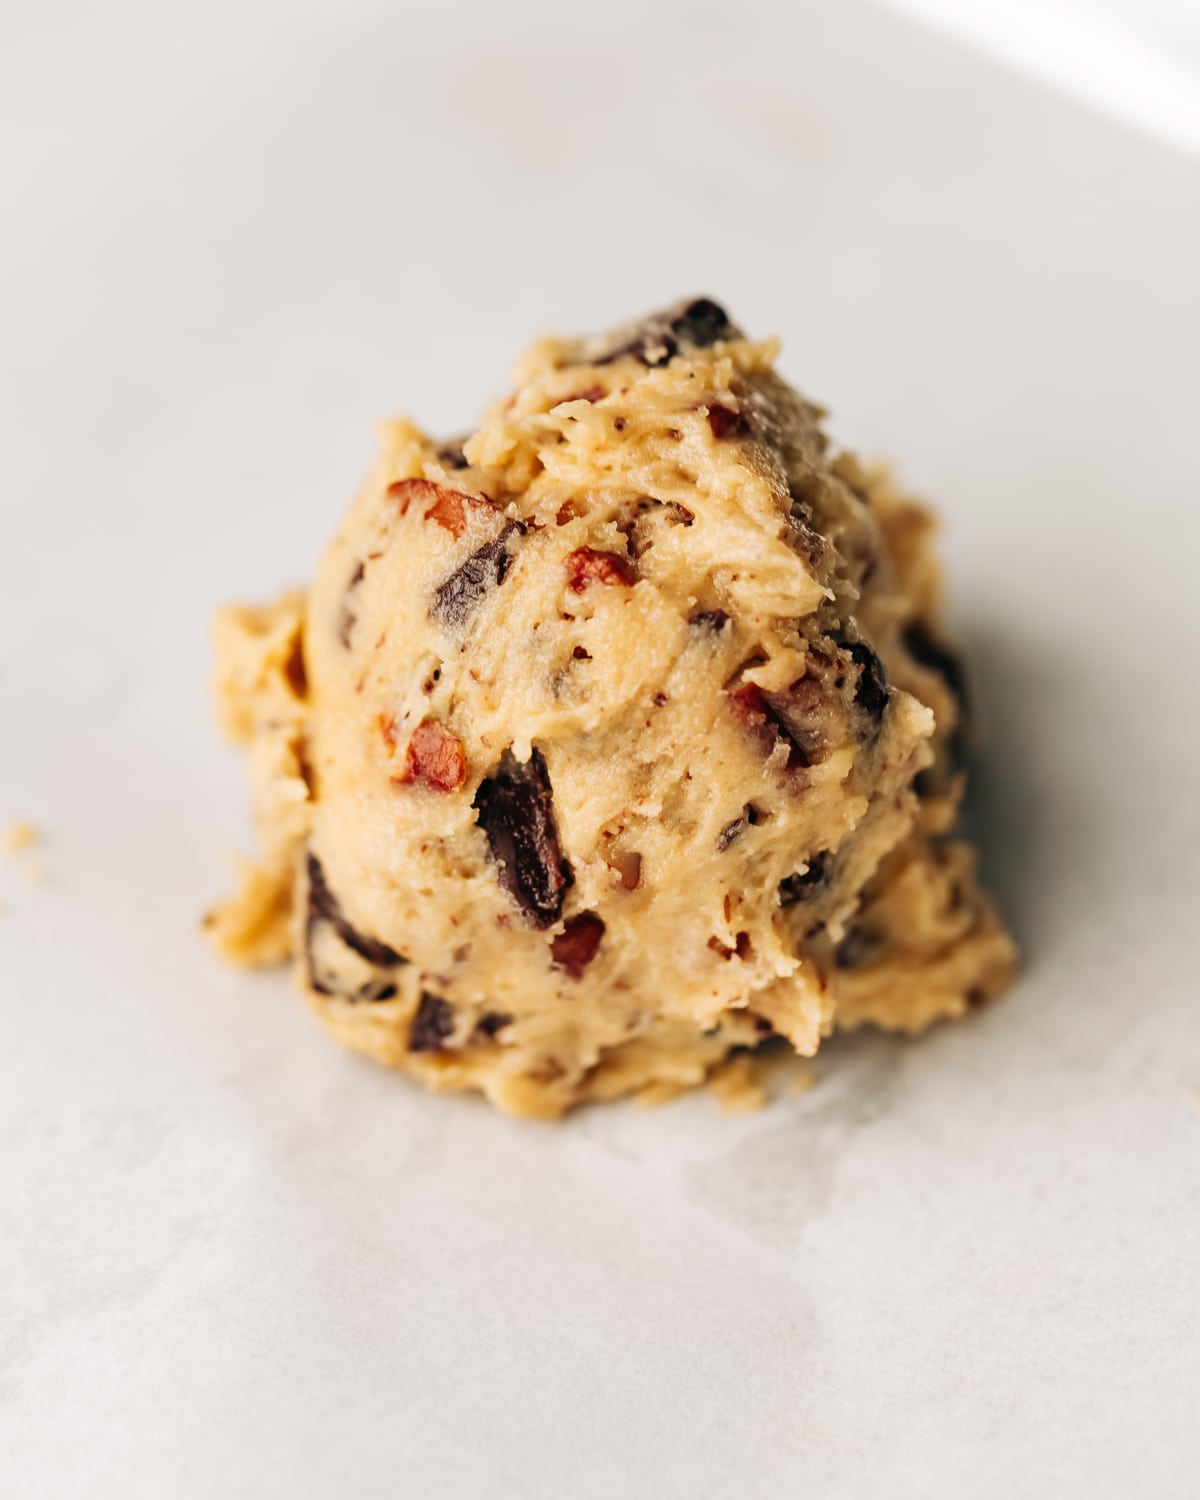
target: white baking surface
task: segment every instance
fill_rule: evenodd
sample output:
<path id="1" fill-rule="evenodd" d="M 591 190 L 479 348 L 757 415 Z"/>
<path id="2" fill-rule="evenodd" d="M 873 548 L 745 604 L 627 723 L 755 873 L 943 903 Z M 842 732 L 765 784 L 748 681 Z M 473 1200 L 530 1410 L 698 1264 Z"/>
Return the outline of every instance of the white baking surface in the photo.
<path id="1" fill-rule="evenodd" d="M 1018 68 L 1172 146 L 1200 154 L 1200 0 L 882 0 L 889 5 Z"/>
<path id="2" fill-rule="evenodd" d="M 849 3 L 374 6 L 121 4 L 6 5 L 0 51 L 0 412 L 0 821 L 30 819 L 44 831 L 45 884 L 0 858 L 0 1493 L 13 1497 L 532 1496 L 1192 1497 L 1199 1455 L 1200 1040 L 1194 955 L 1200 903 L 1197 748 L 1200 169 L 884 12 Z M 829 1047 L 814 1090 L 731 1120 L 700 1096 L 660 1111 L 590 1110 L 560 1128 L 508 1121 L 472 1099 L 433 1097 L 330 1044 L 281 976 L 233 974 L 210 960 L 194 925 L 248 834 L 241 768 L 209 722 L 207 620 L 214 606 L 305 578 L 369 458 L 371 418 L 407 409 L 444 431 L 472 418 L 535 329 L 593 327 L 693 288 L 711 290 L 751 329 L 786 336 L 785 369 L 834 409 L 839 435 L 900 460 L 905 478 L 943 504 L 957 605 L 990 731 L 980 799 L 988 866 L 1027 951 L 1025 976 L 1008 1002 L 913 1045 L 873 1035 Z"/>

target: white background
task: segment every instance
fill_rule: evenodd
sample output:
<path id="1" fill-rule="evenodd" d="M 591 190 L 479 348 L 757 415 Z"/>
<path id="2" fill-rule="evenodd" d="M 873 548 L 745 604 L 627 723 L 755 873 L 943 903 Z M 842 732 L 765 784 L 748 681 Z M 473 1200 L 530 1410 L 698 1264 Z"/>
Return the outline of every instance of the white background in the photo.
<path id="1" fill-rule="evenodd" d="M 0 56 L 0 413 L 0 819 L 29 818 L 46 832 L 47 884 L 0 860 L 0 1493 L 73 1497 L 381 1496 L 1192 1496 L 1198 1460 L 1200 1061 L 1193 946 L 1200 881 L 1196 746 L 1199 166 L 887 14 L 846 1 L 417 7 L 379 4 L 7 5 Z M 370 455 L 370 420 L 402 409 L 445 431 L 471 421 L 535 329 L 596 327 L 689 290 L 711 290 L 753 331 L 784 334 L 786 371 L 834 410 L 839 435 L 885 456 L 943 506 L 956 603 L 989 733 L 976 807 L 988 868 L 1026 951 L 1023 982 L 1003 1005 L 913 1045 L 872 1035 L 830 1046 L 815 1090 L 731 1121 L 700 1096 L 659 1112 L 591 1110 L 559 1128 L 509 1122 L 473 1100 L 431 1097 L 327 1042 L 281 976 L 239 976 L 214 964 L 194 933 L 197 913 L 226 886 L 225 852 L 248 842 L 242 770 L 211 728 L 207 618 L 222 599 L 262 596 L 309 573 Z"/>
<path id="2" fill-rule="evenodd" d="M 1089 105 L 1103 110 L 1162 142 L 1200 155 L 1200 0 L 884 0 L 887 4 L 983 49 L 987 53 L 1048 82 Z"/>

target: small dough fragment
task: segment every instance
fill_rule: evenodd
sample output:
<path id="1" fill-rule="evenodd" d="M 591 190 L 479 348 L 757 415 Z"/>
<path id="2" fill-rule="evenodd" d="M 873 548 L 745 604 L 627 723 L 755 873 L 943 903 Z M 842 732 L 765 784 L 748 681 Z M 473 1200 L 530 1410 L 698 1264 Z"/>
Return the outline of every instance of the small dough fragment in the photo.
<path id="1" fill-rule="evenodd" d="M 962 793 L 963 672 L 943 632 L 929 513 L 851 455 L 831 451 L 819 411 L 774 372 L 777 343 L 748 340 L 713 301 L 701 297 L 596 339 L 541 339 L 519 364 L 513 389 L 466 439 L 438 443 L 405 420 L 384 426 L 380 454 L 308 590 L 270 607 L 222 611 L 217 628 L 217 693 L 225 732 L 247 748 L 261 856 L 207 923 L 219 952 L 243 964 L 294 957 L 300 986 L 336 1038 L 439 1089 L 477 1089 L 510 1113 L 554 1119 L 576 1103 L 634 1094 L 651 1103 L 710 1079 L 732 1100 L 755 1095 L 751 1049 L 777 1035 L 808 1056 L 835 1027 L 871 1024 L 913 1032 L 1002 991 L 1012 974 L 1015 950 L 953 829 Z"/>
<path id="2" fill-rule="evenodd" d="M 39 843 L 39 835 L 37 829 L 27 822 L 16 821 L 8 825 L 0 842 L 4 853 L 9 856 L 15 856 L 33 849 Z"/>

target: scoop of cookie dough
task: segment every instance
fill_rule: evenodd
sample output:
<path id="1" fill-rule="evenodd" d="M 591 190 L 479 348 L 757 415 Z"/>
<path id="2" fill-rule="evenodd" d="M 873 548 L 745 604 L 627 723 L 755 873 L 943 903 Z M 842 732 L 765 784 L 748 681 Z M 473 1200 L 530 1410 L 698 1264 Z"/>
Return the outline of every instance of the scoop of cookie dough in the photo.
<path id="1" fill-rule="evenodd" d="M 294 954 L 299 983 L 336 1038 L 441 1089 L 475 1088 L 514 1114 L 555 1117 L 577 1102 L 698 1084 L 732 1052 L 780 1035 L 806 1056 L 836 1027 L 871 1022 L 912 1032 L 996 994 L 1010 978 L 1014 948 L 975 878 L 971 849 L 949 837 L 963 786 L 957 752 L 963 717 L 960 668 L 938 622 L 939 586 L 927 512 L 828 442 L 815 408 L 774 372 L 777 343 L 748 340 L 714 302 L 700 298 L 599 338 L 538 341 L 519 364 L 513 389 L 466 439 L 438 443 L 403 419 L 384 427 L 378 460 L 307 591 L 265 609 L 227 609 L 218 620 L 218 692 L 225 729 L 248 748 L 262 858 L 244 868 L 240 892 L 207 918 L 213 940 L 228 958 L 252 963 Z"/>

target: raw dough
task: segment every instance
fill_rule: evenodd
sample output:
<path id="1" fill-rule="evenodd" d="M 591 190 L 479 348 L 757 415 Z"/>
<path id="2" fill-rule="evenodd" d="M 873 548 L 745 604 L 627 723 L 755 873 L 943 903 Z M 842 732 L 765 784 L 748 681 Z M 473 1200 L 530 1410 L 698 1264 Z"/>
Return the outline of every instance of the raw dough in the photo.
<path id="1" fill-rule="evenodd" d="M 403 419 L 385 427 L 380 455 L 308 591 L 264 609 L 227 609 L 217 622 L 218 693 L 225 730 L 248 748 L 262 858 L 244 868 L 240 893 L 207 918 L 213 940 L 228 958 L 254 964 L 294 954 L 300 983 L 335 1037 L 439 1088 L 478 1088 L 505 1111 L 551 1118 L 577 1102 L 700 1083 L 732 1053 L 777 1033 L 806 1055 L 835 1027 L 868 1023 L 914 1031 L 998 993 L 1012 974 L 1013 946 L 975 878 L 972 850 L 948 838 L 960 798 L 960 668 L 941 631 L 929 514 L 826 440 L 816 409 L 774 373 L 777 343 L 746 340 L 714 302 L 698 298 L 597 340 L 539 340 L 518 367 L 514 389 L 464 442 L 437 443 Z"/>

